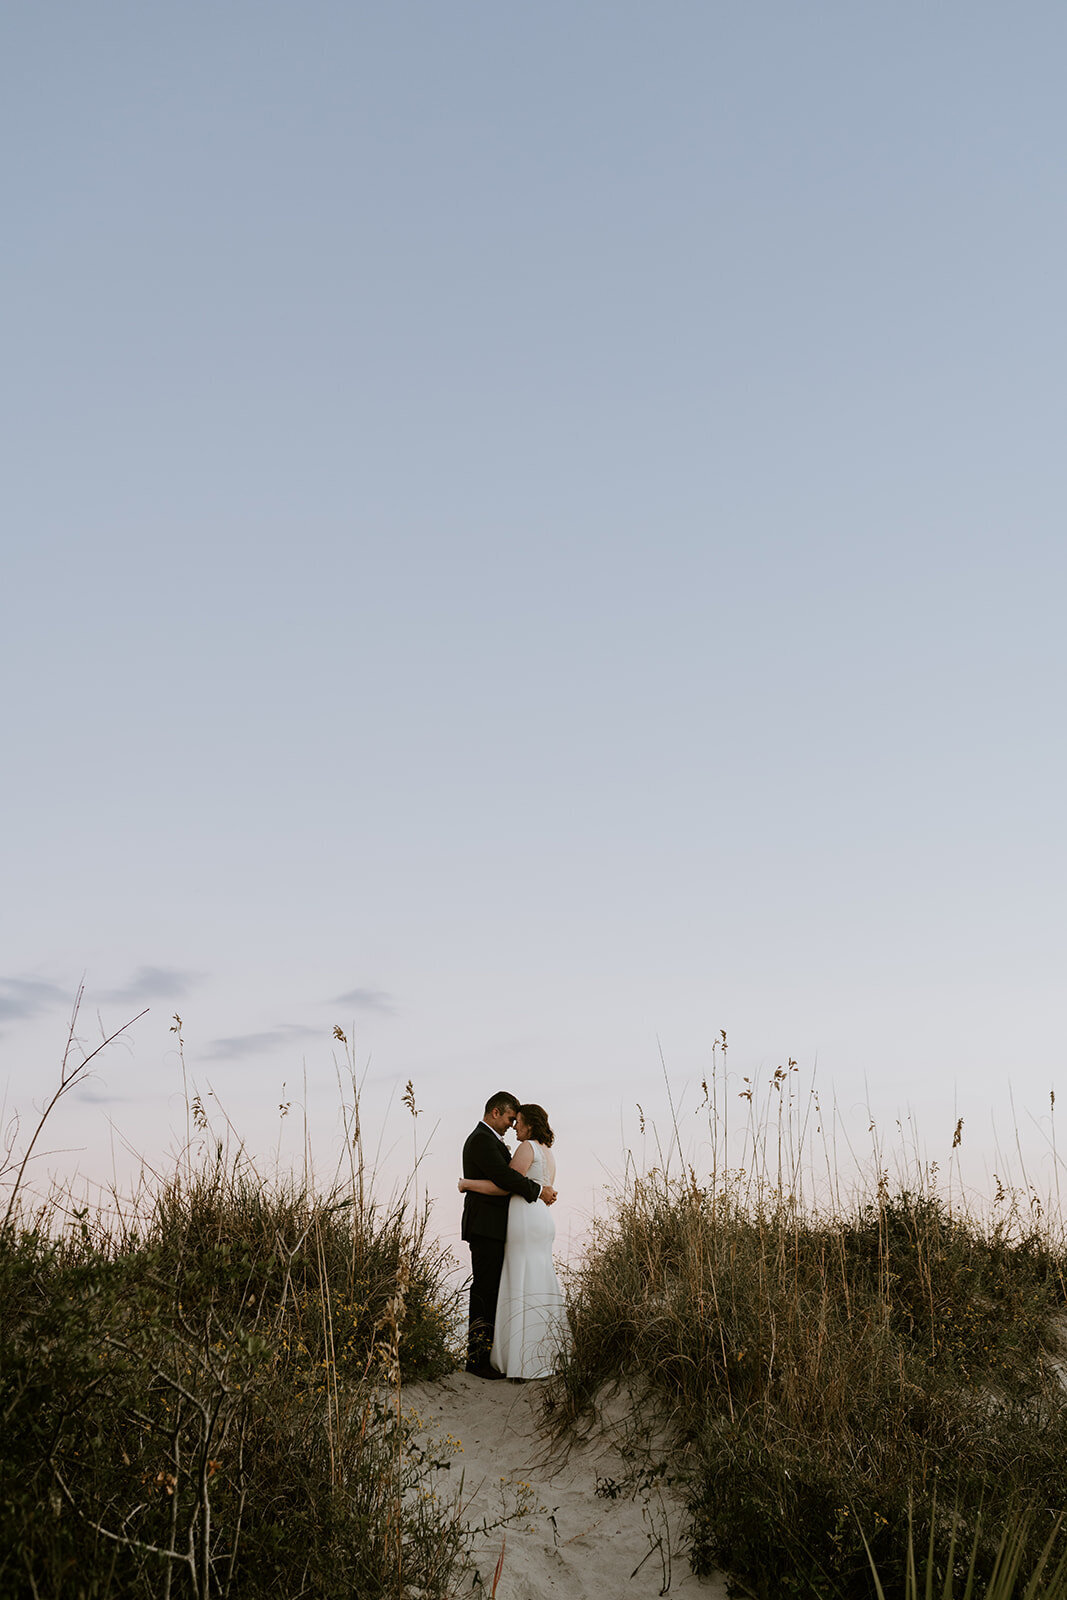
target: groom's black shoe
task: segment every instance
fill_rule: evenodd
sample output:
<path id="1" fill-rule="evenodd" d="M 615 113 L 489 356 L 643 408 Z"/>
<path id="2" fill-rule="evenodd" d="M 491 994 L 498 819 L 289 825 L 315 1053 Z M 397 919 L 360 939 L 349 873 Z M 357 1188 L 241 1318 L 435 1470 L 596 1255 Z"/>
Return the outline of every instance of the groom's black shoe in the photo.
<path id="1" fill-rule="evenodd" d="M 488 1380 L 501 1380 L 506 1376 L 488 1363 L 477 1365 L 468 1363 L 465 1368 L 466 1373 Z"/>

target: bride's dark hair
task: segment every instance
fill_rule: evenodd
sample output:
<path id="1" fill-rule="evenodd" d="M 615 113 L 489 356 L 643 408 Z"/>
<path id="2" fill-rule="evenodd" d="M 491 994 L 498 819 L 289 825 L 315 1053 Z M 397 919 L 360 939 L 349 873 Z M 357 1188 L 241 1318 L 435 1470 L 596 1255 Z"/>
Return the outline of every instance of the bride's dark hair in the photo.
<path id="1" fill-rule="evenodd" d="M 522 1116 L 528 1127 L 531 1140 L 550 1148 L 554 1141 L 554 1134 L 549 1124 L 546 1111 L 539 1105 L 531 1103 L 518 1106 L 518 1114 Z"/>

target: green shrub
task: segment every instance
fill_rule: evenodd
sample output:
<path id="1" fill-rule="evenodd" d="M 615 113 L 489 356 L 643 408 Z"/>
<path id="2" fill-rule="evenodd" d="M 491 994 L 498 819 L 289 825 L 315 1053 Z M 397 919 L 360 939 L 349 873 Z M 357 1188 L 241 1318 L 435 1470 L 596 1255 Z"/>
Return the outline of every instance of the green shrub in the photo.
<path id="1" fill-rule="evenodd" d="M 987 1581 L 993 1572 L 1008 1507 L 1018 1512 L 1020 1571 L 1036 1571 L 1044 1541 L 1067 1500 L 1067 1402 L 1050 1356 L 1056 1344 L 1054 1318 L 1064 1305 L 1064 1255 L 1048 1234 L 1014 1221 L 993 1226 L 955 1213 L 932 1191 L 887 1191 L 843 1214 L 815 1214 L 779 1188 L 743 1192 L 737 1182 L 716 1189 L 654 1173 L 629 1183 L 570 1281 L 573 1344 L 547 1405 L 557 1428 L 578 1419 L 606 1385 L 627 1381 L 649 1389 L 669 1416 L 684 1461 L 692 1559 L 698 1572 L 723 1567 L 756 1596 L 873 1597 L 872 1556 L 887 1594 L 903 1595 L 911 1539 L 930 1549 L 933 1568 L 943 1570 L 966 1545 L 976 1580 Z M 953 1516 L 936 1513 L 937 1485 Z"/>
<path id="2" fill-rule="evenodd" d="M 265 1187 L 216 1168 L 177 1180 L 161 1192 L 146 1220 L 103 1237 L 82 1218 L 72 1233 L 10 1223 L 0 1235 L 0 1303 L 4 1308 L 0 1449 L 0 1591 L 11 1600 L 41 1596 L 116 1597 L 312 1594 L 394 1600 L 413 1586 L 432 1596 L 447 1593 L 463 1554 L 464 1533 L 453 1513 L 419 1491 L 423 1461 L 393 1398 L 401 1376 L 433 1376 L 453 1367 L 454 1296 L 445 1288 L 446 1259 L 426 1238 L 426 1217 L 321 1198 L 292 1186 Z"/>

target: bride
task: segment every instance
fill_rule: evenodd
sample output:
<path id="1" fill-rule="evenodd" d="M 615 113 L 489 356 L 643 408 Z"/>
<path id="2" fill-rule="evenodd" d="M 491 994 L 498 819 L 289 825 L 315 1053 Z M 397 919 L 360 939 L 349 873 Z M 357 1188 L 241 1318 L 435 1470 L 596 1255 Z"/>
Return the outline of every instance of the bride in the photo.
<path id="1" fill-rule="evenodd" d="M 553 1356 L 566 1330 L 565 1304 L 551 1256 L 556 1226 L 548 1205 L 530 1205 L 519 1195 L 510 1196 L 505 1251 L 495 1318 L 495 1335 L 490 1356 L 491 1365 L 511 1379 L 547 1378 L 553 1371 Z M 555 1186 L 556 1162 L 550 1150 L 555 1138 L 543 1107 L 526 1103 L 517 1110 L 516 1132 L 520 1142 L 509 1166 L 534 1181 Z M 486 1179 L 461 1179 L 458 1189 L 492 1195 L 507 1193 Z"/>

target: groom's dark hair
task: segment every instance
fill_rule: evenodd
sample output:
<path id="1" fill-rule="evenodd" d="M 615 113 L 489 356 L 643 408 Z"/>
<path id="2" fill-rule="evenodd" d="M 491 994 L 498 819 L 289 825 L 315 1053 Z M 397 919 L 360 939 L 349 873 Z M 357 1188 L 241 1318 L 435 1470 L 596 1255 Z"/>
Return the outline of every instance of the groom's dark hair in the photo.
<path id="1" fill-rule="evenodd" d="M 488 1100 L 485 1106 L 483 1115 L 487 1115 L 505 1107 L 505 1106 L 517 1111 L 519 1103 L 517 1096 L 505 1091 L 499 1091 Z"/>

